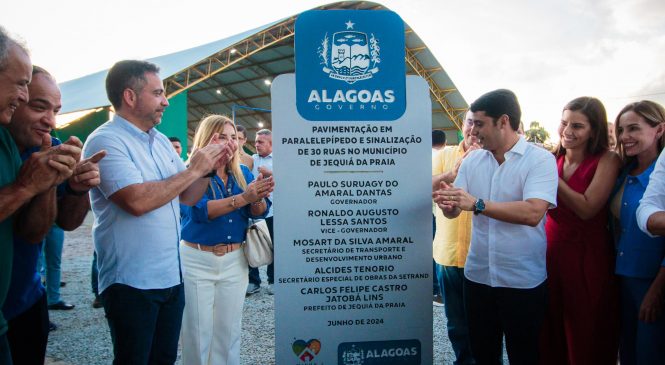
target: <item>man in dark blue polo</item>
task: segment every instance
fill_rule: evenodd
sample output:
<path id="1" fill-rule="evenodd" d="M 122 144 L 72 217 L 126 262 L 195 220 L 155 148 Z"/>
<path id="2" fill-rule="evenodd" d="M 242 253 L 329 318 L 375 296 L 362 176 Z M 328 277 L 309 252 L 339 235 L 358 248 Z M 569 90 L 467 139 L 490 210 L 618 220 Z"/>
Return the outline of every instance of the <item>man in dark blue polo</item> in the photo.
<path id="1" fill-rule="evenodd" d="M 7 298 L 2 308 L 3 313 L 9 322 L 8 338 L 14 364 L 38 364 L 44 362 L 49 328 L 49 323 L 46 296 L 37 267 L 42 245 L 29 242 L 19 237 L 15 237 L 11 284 Z M 30 100 L 18 107 L 7 127 L 24 161 L 40 150 L 42 141 L 55 127 L 55 117 L 61 107 L 61 95 L 56 82 L 50 74 L 38 66 L 33 66 L 32 80 L 29 86 Z M 77 165 L 72 176 L 57 188 L 57 214 L 56 223 L 65 230 L 73 230 L 81 224 L 89 208 L 88 190 L 99 183 L 98 167 L 96 162 L 104 156 L 105 152 L 101 152 L 92 159 L 80 161 Z M 51 136 L 51 145 L 56 146 L 62 143 L 57 139 Z M 81 145 L 77 139 L 73 138 L 68 142 Z"/>
<path id="2" fill-rule="evenodd" d="M 55 186 L 71 176 L 81 149 L 71 144 L 60 147 L 51 147 L 51 140 L 49 136 L 42 137 L 40 150 L 22 163 L 18 150 L 6 127 L 19 106 L 28 102 L 29 98 L 28 86 L 32 77 L 32 65 L 26 48 L 10 37 L 4 28 L 0 27 L 0 207 L 0 283 L 0 308 L 4 305 L 11 278 L 13 254 L 13 236 L 21 237 L 29 242 L 40 243 L 55 218 Z M 7 338 L 8 324 L 0 311 L 0 365 L 12 365 L 12 357 Z"/>

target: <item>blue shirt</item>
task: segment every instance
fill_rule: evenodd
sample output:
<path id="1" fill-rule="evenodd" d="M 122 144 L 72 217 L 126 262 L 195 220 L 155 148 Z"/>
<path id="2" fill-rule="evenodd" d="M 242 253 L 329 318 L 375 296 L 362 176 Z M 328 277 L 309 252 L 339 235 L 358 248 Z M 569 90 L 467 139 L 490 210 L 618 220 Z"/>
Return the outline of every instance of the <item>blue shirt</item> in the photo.
<path id="1" fill-rule="evenodd" d="M 250 210 L 250 204 L 211 220 L 208 217 L 208 210 L 207 205 L 210 200 L 221 199 L 244 192 L 233 176 L 229 173 L 227 187 L 218 175 L 210 179 L 210 184 L 203 197 L 193 207 L 184 207 L 182 222 L 182 238 L 187 241 L 204 245 L 213 245 L 221 243 L 235 243 L 244 242 L 249 218 L 265 218 L 272 204 L 267 198 L 267 210 L 261 216 L 252 216 Z M 254 182 L 254 176 L 245 165 L 241 165 L 241 169 L 247 184 Z"/>
<path id="2" fill-rule="evenodd" d="M 625 177 L 624 193 L 621 200 L 620 221 L 620 236 L 616 264 L 616 274 L 624 276 L 638 278 L 655 278 L 661 266 L 665 266 L 665 237 L 657 237 L 653 238 L 641 231 L 638 225 L 636 213 L 639 203 L 649 183 L 649 178 L 653 171 L 655 162 L 639 175 L 635 176 L 624 174 L 618 179 L 617 185 L 622 184 Z"/>
<path id="3" fill-rule="evenodd" d="M 115 282 L 139 289 L 163 289 L 177 285 L 181 282 L 180 278 L 178 246 L 180 238 L 180 210 L 178 197 L 158 208 L 137 217 L 124 210 L 109 199 L 116 192 L 130 185 L 164 180 L 184 170 L 185 165 L 176 153 L 167 137 L 152 127 L 147 133 L 116 114 L 113 119 L 96 129 L 87 139 L 83 151 L 86 158 L 101 150 L 107 150 L 107 156 L 99 162 L 101 184 L 90 190 L 91 204 L 94 216 L 92 235 L 98 257 L 99 279 L 99 289 L 100 293 Z"/>
<path id="4" fill-rule="evenodd" d="M 45 289 L 41 281 L 41 277 L 37 269 L 43 241 L 40 243 L 31 243 L 14 236 L 13 244 L 14 250 L 11 281 L 7 298 L 2 308 L 2 312 L 7 320 L 10 320 L 29 309 L 44 295 Z M 34 153 L 39 151 L 41 147 L 37 146 L 28 149 L 21 154 L 22 161 L 26 160 Z M 58 197 L 64 193 L 65 182 L 58 186 L 57 191 Z M 52 137 L 52 146 L 56 146 L 61 144 L 59 139 Z"/>

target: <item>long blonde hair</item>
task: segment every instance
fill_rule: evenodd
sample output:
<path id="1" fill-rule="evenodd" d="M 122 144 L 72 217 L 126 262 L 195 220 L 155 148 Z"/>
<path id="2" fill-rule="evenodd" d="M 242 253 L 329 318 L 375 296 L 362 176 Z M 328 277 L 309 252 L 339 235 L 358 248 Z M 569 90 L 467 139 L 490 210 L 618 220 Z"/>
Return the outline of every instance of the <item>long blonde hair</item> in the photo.
<path id="1" fill-rule="evenodd" d="M 231 119 L 225 116 L 213 114 L 214 115 L 209 115 L 202 119 L 197 128 L 193 142 L 193 149 L 201 148 L 207 145 L 214 133 L 222 133 L 224 128 L 227 124 L 232 126 L 234 131 L 234 135 L 237 135 L 237 130 L 235 125 Z M 231 160 L 227 163 L 226 168 L 228 174 L 233 176 L 240 187 L 245 191 L 247 187 L 247 183 L 240 167 L 240 159 L 239 150 L 236 150 Z"/>

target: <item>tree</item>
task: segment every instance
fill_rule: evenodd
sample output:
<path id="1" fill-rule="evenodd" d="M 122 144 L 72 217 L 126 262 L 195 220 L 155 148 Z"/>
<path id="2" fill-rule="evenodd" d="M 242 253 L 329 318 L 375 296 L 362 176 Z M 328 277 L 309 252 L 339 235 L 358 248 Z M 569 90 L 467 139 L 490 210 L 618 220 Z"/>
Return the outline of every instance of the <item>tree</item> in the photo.
<path id="1" fill-rule="evenodd" d="M 549 138 L 549 134 L 544 127 L 540 125 L 540 123 L 536 121 L 531 121 L 529 130 L 525 131 L 525 137 L 527 141 L 543 145 Z"/>

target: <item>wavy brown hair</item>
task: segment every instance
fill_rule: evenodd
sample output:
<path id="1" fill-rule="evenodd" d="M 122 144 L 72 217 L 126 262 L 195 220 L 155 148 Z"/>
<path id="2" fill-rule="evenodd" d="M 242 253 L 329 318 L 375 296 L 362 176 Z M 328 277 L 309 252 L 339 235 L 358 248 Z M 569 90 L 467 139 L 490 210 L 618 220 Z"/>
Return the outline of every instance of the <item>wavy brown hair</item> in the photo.
<path id="1" fill-rule="evenodd" d="M 661 124 L 665 123 L 665 108 L 661 105 L 655 102 L 647 100 L 641 100 L 643 101 L 634 102 L 627 105 L 620 111 L 615 120 L 615 133 L 617 141 L 617 145 L 616 150 L 623 161 L 624 165 L 629 165 L 635 160 L 635 156 L 627 156 L 620 140 L 619 121 L 621 116 L 627 112 L 632 111 L 643 118 L 647 124 L 654 128 Z M 660 153 L 665 145 L 665 134 L 664 132 L 658 141 L 658 152 Z"/>
<path id="2" fill-rule="evenodd" d="M 568 110 L 572 111 L 579 112 L 586 116 L 588 120 L 592 130 L 590 139 L 587 143 L 586 153 L 593 155 L 609 150 L 608 123 L 607 114 L 604 106 L 600 100 L 594 97 L 582 96 L 574 99 L 565 105 L 562 111 Z M 566 151 L 560 140 L 554 151 L 556 156 L 565 155 Z"/>

